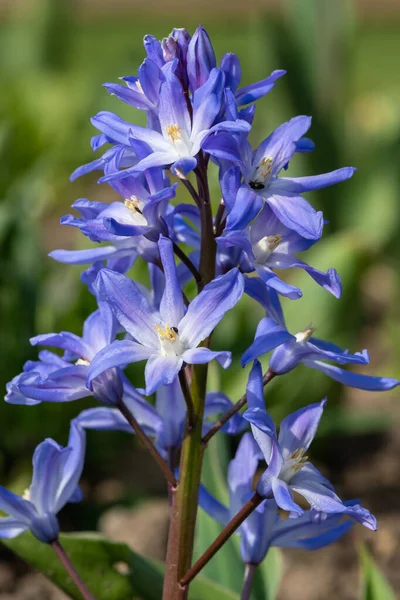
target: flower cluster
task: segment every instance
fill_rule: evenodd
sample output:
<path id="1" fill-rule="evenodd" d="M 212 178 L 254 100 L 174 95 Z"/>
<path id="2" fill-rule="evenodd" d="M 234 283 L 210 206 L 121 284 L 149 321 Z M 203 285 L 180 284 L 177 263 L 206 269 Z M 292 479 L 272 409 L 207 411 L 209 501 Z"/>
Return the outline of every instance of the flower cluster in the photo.
<path id="1" fill-rule="evenodd" d="M 207 32 L 200 25 L 192 37 L 185 29 L 175 29 L 162 42 L 149 35 L 143 39 L 146 55 L 137 76 L 122 77 L 123 84 L 104 84 L 108 92 L 147 115 L 147 127 L 139 127 L 110 112 L 100 112 L 91 121 L 99 133 L 92 138 L 93 151 L 108 145 L 101 157 L 75 170 L 71 179 L 99 169 L 101 182 L 117 192 L 111 204 L 81 199 L 73 204 L 81 216 L 66 215 L 60 222 L 77 228 L 96 245 L 78 251 L 56 250 L 50 254 L 58 262 L 88 265 L 81 278 L 96 299 L 98 308 L 84 323 L 82 336 L 67 332 L 38 335 L 30 343 L 64 351 L 61 355 L 44 349 L 8 384 L 6 402 L 31 405 L 43 402 L 65 402 L 91 396 L 102 405 L 83 411 L 72 421 L 69 445 L 64 449 L 47 439 L 35 451 L 33 480 L 28 499 L 22 499 L 0 488 L 0 508 L 11 515 L 0 522 L 0 536 L 11 537 L 29 528 L 37 538 L 48 543 L 58 537 L 57 513 L 66 502 L 78 499 L 77 483 L 83 467 L 85 429 L 121 430 L 141 435 L 156 458 L 172 473 L 168 483 L 178 489 L 185 477 L 186 461 L 177 468 L 180 449 L 200 422 L 200 438 L 206 441 L 219 430 L 234 436 L 246 430 L 228 469 L 229 507 L 224 506 L 201 486 L 198 504 L 227 528 L 254 494 L 258 501 L 238 529 L 244 563 L 260 564 L 271 545 L 315 549 L 338 539 L 355 521 L 375 530 L 376 519 L 356 501 L 342 502 L 331 484 L 309 460 L 306 454 L 314 438 L 326 401 L 304 407 L 283 419 L 278 432 L 265 406 L 263 386 L 274 377 L 292 371 L 300 362 L 344 384 L 366 390 L 388 390 L 400 384 L 396 379 L 365 376 L 346 370 L 341 366 L 369 363 L 367 351 L 352 353 L 314 337 L 312 327 L 292 336 L 286 329 L 279 295 L 297 300 L 303 292 L 279 277 L 281 269 L 301 268 L 319 285 L 339 299 L 342 281 L 333 267 L 322 273 L 296 256 L 321 240 L 325 220 L 301 194 L 348 180 L 355 173 L 351 166 L 314 176 L 290 177 L 284 175 L 296 153 L 314 151 L 314 143 L 306 137 L 312 118 L 298 115 L 274 130 L 253 150 L 249 140 L 257 100 L 271 91 L 285 71 L 275 71 L 264 80 L 241 87 L 241 66 L 236 54 L 224 54 L 219 65 Z M 210 350 L 211 334 L 227 313 L 240 303 L 244 293 L 267 311 L 257 328 L 254 341 L 241 358 L 242 366 L 252 363 L 245 396 L 235 405 L 220 391 L 199 394 L 199 367 L 215 359 L 225 370 L 232 364 L 229 349 Z M 218 173 L 222 201 L 215 207 L 210 197 L 207 172 L 211 165 Z M 150 288 L 133 280 L 130 271 L 137 259 L 147 262 Z M 124 372 L 129 363 L 144 363 L 144 380 L 131 383 Z M 268 373 L 263 376 L 258 357 L 272 350 Z M 261 460 L 267 465 L 254 486 L 253 481 Z M 177 187 L 188 195 L 186 202 L 176 202 Z M 155 406 L 147 398 L 156 393 Z M 246 413 L 238 412 L 247 403 Z"/>

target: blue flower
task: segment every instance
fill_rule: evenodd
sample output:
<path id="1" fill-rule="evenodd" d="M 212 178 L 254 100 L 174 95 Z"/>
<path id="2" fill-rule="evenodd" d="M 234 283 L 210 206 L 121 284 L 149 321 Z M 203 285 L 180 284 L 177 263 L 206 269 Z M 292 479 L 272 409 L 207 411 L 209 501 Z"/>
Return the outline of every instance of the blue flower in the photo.
<path id="1" fill-rule="evenodd" d="M 293 517 L 302 515 L 304 511 L 294 500 L 293 492 L 303 497 L 314 510 L 325 513 L 350 514 L 355 519 L 370 529 L 376 529 L 376 519 L 366 510 L 350 508 L 344 504 L 334 491 L 332 484 L 309 462 L 306 453 L 316 433 L 326 400 L 313 404 L 294 412 L 281 422 L 278 437 L 273 421 L 265 409 L 257 407 L 248 409 L 243 416 L 251 425 L 253 435 L 259 447 L 268 466 L 259 479 L 256 488 L 258 494 L 267 498 L 274 498 L 277 504 L 282 510 L 289 511 Z"/>
<path id="2" fill-rule="evenodd" d="M 347 516 L 354 520 L 363 522 L 367 527 L 375 528 L 376 524 L 374 517 L 357 503 L 345 503 L 339 512 L 327 514 L 313 509 L 303 511 L 297 518 L 282 518 L 279 514 L 278 506 L 274 499 L 267 499 L 247 518 L 238 530 L 241 540 L 240 550 L 242 559 L 245 563 L 258 564 L 263 561 L 270 547 L 274 546 L 303 548 L 309 550 L 323 547 L 337 540 L 353 526 L 352 520 L 343 520 L 343 516 Z M 212 517 L 223 525 L 227 524 L 237 513 L 253 494 L 253 482 L 261 456 L 258 447 L 250 433 L 245 433 L 240 442 L 234 459 L 230 462 L 228 471 L 229 509 L 211 495 L 205 487 L 201 486 L 199 496 L 199 505 Z"/>
<path id="3" fill-rule="evenodd" d="M 10 516 L 0 518 L 0 538 L 12 538 L 29 529 L 36 538 L 43 542 L 48 543 L 53 541 L 57 538 L 59 531 L 59 525 L 56 514 L 69 502 L 76 502 L 81 500 L 81 492 L 78 486 L 84 463 L 85 445 L 85 434 L 81 427 L 72 422 L 69 437 L 68 445 L 64 448 L 51 439 L 47 439 L 36 448 L 33 458 L 33 475 L 31 485 L 22 498 L 0 486 L 0 509 Z"/>
<path id="4" fill-rule="evenodd" d="M 261 208 L 264 201 L 269 205 L 277 218 L 288 228 L 295 231 L 305 239 L 316 240 L 321 237 L 323 222 L 322 212 L 316 212 L 301 195 L 301 193 L 326 187 L 350 178 L 356 169 L 347 167 L 328 173 L 315 176 L 294 178 L 278 177 L 281 170 L 287 167 L 295 152 L 299 149 L 298 144 L 311 125 L 311 118 L 306 116 L 298 116 L 280 126 L 253 151 L 248 141 L 241 135 L 239 140 L 225 131 L 207 139 L 203 149 L 218 159 L 230 160 L 233 165 L 239 166 L 243 174 L 243 181 L 237 195 L 233 213 L 227 223 L 228 229 L 242 229 L 254 218 Z"/>
<path id="5" fill-rule="evenodd" d="M 161 259 L 165 275 L 165 287 L 159 310 L 152 306 L 135 283 L 127 277 L 104 268 L 98 275 L 97 287 L 100 297 L 108 303 L 117 319 L 134 340 L 115 341 L 100 352 L 92 362 L 88 374 L 88 385 L 96 377 L 109 368 L 126 365 L 133 362 L 147 360 L 145 371 L 146 394 L 151 394 L 161 385 L 167 385 L 173 382 L 184 363 L 191 364 L 207 363 L 215 358 L 227 369 L 231 361 L 231 354 L 227 352 L 214 352 L 205 347 L 198 347 L 199 343 L 208 336 L 223 317 L 227 310 L 231 309 L 240 299 L 244 288 L 243 276 L 235 269 L 211 282 L 202 291 L 189 305 L 186 313 L 181 289 L 174 260 L 172 244 L 169 239 L 161 237 L 159 244 Z"/>
<path id="6" fill-rule="evenodd" d="M 256 270 L 259 276 L 267 286 L 274 288 L 278 293 L 292 299 L 296 299 L 302 296 L 301 290 L 281 280 L 272 269 L 300 268 L 305 270 L 318 284 L 338 298 L 341 294 L 341 280 L 335 269 L 330 269 L 325 273 L 315 269 L 296 257 L 295 253 L 305 251 L 317 241 L 304 238 L 294 231 L 288 228 L 279 221 L 269 205 L 265 204 L 261 211 L 247 230 L 226 230 L 224 234 L 217 239 L 218 245 L 228 248 L 241 248 L 245 253 L 245 257 L 241 259 L 240 264 L 242 271 L 249 272 Z"/>
<path id="7" fill-rule="evenodd" d="M 168 458 L 170 451 L 179 449 L 182 443 L 187 412 L 185 403 L 178 379 L 171 384 L 157 388 L 154 408 L 132 385 L 124 388 L 124 403 L 147 435 L 152 438 L 157 449 L 164 458 Z M 134 431 L 120 411 L 116 409 L 103 407 L 84 409 L 76 419 L 77 423 L 85 429 L 106 430 L 120 430 L 134 435 Z M 205 435 L 215 423 L 219 416 L 232 408 L 233 404 L 224 394 L 217 392 L 208 392 L 206 398 L 202 434 Z M 237 435 L 249 426 L 240 414 L 236 414 L 223 426 L 222 431 L 230 435 Z"/>
<path id="8" fill-rule="evenodd" d="M 194 92 L 192 101 L 193 119 L 190 114 L 185 94 L 180 81 L 173 71 L 174 63 L 168 63 L 169 68 L 164 71 L 165 79 L 161 86 L 158 113 L 161 126 L 161 132 L 127 123 L 112 113 L 105 111 L 101 112 L 92 119 L 92 124 L 108 137 L 127 147 L 136 147 L 145 143 L 153 152 L 132 166 L 118 173 L 104 176 L 100 181 L 122 178 L 152 167 L 170 167 L 173 172 L 178 169 L 185 174 L 197 167 L 197 155 L 201 149 L 204 141 L 209 134 L 219 130 L 246 131 L 250 130 L 250 125 L 243 120 L 215 123 L 222 107 L 224 86 L 224 73 L 216 68 L 212 70 L 206 82 Z"/>
<path id="9" fill-rule="evenodd" d="M 97 401 L 107 404 L 114 405 L 118 403 L 123 394 L 123 383 L 118 369 L 112 369 L 102 374 L 93 381 L 90 390 L 86 385 L 87 376 L 90 363 L 96 354 L 114 340 L 117 331 L 116 322 L 108 306 L 104 304 L 85 321 L 82 338 L 70 332 L 53 333 L 38 335 L 30 340 L 32 345 L 41 345 L 55 347 L 65 351 L 62 358 L 48 351 L 39 352 L 39 361 L 29 361 L 25 364 L 23 373 L 14 378 L 7 386 L 7 394 L 5 398 L 8 403 L 33 405 L 42 401 L 49 402 L 63 402 L 76 400 L 93 395 Z"/>
<path id="10" fill-rule="evenodd" d="M 242 366 L 275 348 L 270 360 L 270 370 L 279 376 L 293 369 L 301 363 L 308 367 L 321 371 L 333 379 L 347 386 L 370 391 L 386 391 L 398 386 L 400 382 L 394 378 L 376 377 L 349 372 L 335 365 L 329 364 L 325 361 L 336 362 L 340 365 L 351 364 L 369 364 L 369 356 L 367 350 L 353 354 L 329 342 L 312 337 L 315 328 L 309 327 L 302 331 L 292 335 L 287 331 L 276 293 L 271 288 L 267 296 L 260 297 L 259 292 L 250 284 L 259 300 L 267 309 L 268 315 L 270 305 L 273 318 L 267 316 L 261 320 L 257 328 L 253 344 L 246 350 L 241 359 Z"/>

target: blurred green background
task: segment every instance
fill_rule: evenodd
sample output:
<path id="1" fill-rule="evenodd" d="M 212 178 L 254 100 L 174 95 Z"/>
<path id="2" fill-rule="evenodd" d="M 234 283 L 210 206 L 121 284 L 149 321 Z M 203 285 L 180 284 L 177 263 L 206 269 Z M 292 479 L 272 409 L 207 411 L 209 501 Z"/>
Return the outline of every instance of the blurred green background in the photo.
<path id="1" fill-rule="evenodd" d="M 235 0 L 189 6 L 161 2 L 146 6 L 142 3 L 34 0 L 0 3 L 0 61 L 2 84 L 0 99 L 0 374 L 2 388 L 36 353 L 27 340 L 37 333 L 66 330 L 80 334 L 82 322 L 94 307 L 93 300 L 79 280 L 80 268 L 59 265 L 46 256 L 54 248 L 83 248 L 91 244 L 73 229 L 59 225 L 59 220 L 78 197 L 110 201 L 115 197 L 109 187 L 96 185 L 96 173 L 70 184 L 69 175 L 79 165 L 93 158 L 88 140 L 95 132 L 88 119 L 99 110 L 113 110 L 128 120 L 143 124 L 143 114 L 109 96 L 101 84 L 135 73 L 144 56 L 142 37 L 147 32 L 162 38 L 175 26 L 184 26 L 192 33 L 200 20 L 209 32 L 219 59 L 228 50 L 240 55 L 244 84 L 266 77 L 273 69 L 282 68 L 289 72 L 266 98 L 258 102 L 252 138 L 256 145 L 277 125 L 297 114 L 313 115 L 311 134 L 317 149 L 310 155 L 296 157 L 291 166 L 291 174 L 318 173 L 349 165 L 359 168 L 352 181 L 308 195 L 310 200 L 328 219 L 323 240 L 307 254 L 309 262 L 320 269 L 335 267 L 343 278 L 343 297 L 339 302 L 302 274 L 290 273 L 288 278 L 304 290 L 303 300 L 283 302 L 289 329 L 295 332 L 313 323 L 319 336 L 355 351 L 368 346 L 372 364 L 359 372 L 400 377 L 399 240 L 400 226 L 400 130 L 398 58 L 400 54 L 400 6 L 390 2 L 331 0 L 288 0 L 243 5 Z M 400 490 L 398 393 L 376 394 L 345 389 L 316 372 L 299 367 L 294 374 L 273 382 L 266 399 L 275 417 L 327 395 L 330 402 L 313 455 L 347 497 L 360 497 L 382 520 L 384 531 L 400 531 L 398 495 Z M 102 508 L 117 503 L 132 505 L 162 491 L 161 483 L 145 461 L 136 471 L 119 457 L 132 448 L 132 440 L 123 435 L 91 433 L 85 475 L 88 499 L 80 510 L 67 510 L 66 527 L 94 528 Z M 0 470 L 2 483 L 19 490 L 29 483 L 31 450 L 47 435 L 65 443 L 70 418 L 91 404 L 90 400 L 67 404 L 24 407 L 1 404 Z M 219 385 L 235 400 L 243 393 L 247 372 L 241 369 L 237 359 L 252 340 L 261 313 L 246 299 L 217 330 L 214 346 L 234 351 L 235 365 L 226 372 L 211 368 L 212 389 Z M 376 534 L 373 547 L 394 585 L 400 587 L 393 559 L 397 545 Z M 124 482 L 109 495 L 98 492 L 102 479 Z M 215 201 L 219 200 L 215 181 L 213 186 Z M 143 266 L 137 265 L 140 278 L 145 273 Z"/>

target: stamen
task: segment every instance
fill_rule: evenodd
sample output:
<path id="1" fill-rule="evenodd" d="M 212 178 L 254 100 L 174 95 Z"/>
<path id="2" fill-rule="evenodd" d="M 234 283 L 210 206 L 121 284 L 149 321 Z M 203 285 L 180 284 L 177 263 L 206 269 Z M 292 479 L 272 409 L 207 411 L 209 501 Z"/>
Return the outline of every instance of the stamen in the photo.
<path id="1" fill-rule="evenodd" d="M 290 460 L 294 460 L 295 464 L 291 466 L 292 471 L 297 472 L 303 468 L 306 464 L 308 461 L 308 457 L 305 453 L 305 449 L 301 448 L 293 452 L 289 459 Z"/>
<path id="2" fill-rule="evenodd" d="M 79 358 L 75 363 L 75 365 L 80 366 L 90 366 L 90 362 L 89 361 L 85 359 Z"/>
<path id="3" fill-rule="evenodd" d="M 144 91 L 141 84 L 139 80 L 137 80 L 136 83 L 137 90 L 142 94 L 144 94 Z"/>
<path id="4" fill-rule="evenodd" d="M 30 487 L 29 487 L 25 489 L 23 494 L 22 498 L 28 501 L 30 501 Z"/>
<path id="5" fill-rule="evenodd" d="M 127 208 L 133 212 L 137 212 L 141 214 L 142 214 L 142 212 L 139 207 L 140 205 L 139 201 L 137 197 L 133 195 L 129 198 L 131 199 L 125 199 L 124 204 Z"/>
<path id="6" fill-rule="evenodd" d="M 159 336 L 160 340 L 176 341 L 178 332 L 178 329 L 175 327 L 171 327 L 170 328 L 168 324 L 165 324 L 165 328 L 163 329 L 159 326 L 156 323 L 154 326 Z"/>
<path id="7" fill-rule="evenodd" d="M 255 190 L 260 190 L 264 189 L 266 184 L 270 177 L 272 168 L 273 160 L 271 157 L 264 157 L 256 168 L 255 171 L 254 176 L 248 183 L 251 188 Z"/>
<path id="8" fill-rule="evenodd" d="M 259 167 L 258 165 L 257 172 L 259 169 L 260 175 L 266 179 L 267 179 L 271 172 L 273 160 L 271 157 L 264 157 L 261 161 Z"/>
<path id="9" fill-rule="evenodd" d="M 175 124 L 167 126 L 167 133 L 168 135 L 174 143 L 180 140 L 181 138 L 181 134 L 182 130 L 179 126 L 178 124 Z"/>
<path id="10" fill-rule="evenodd" d="M 310 326 L 304 330 L 303 331 L 296 334 L 295 335 L 296 341 L 299 342 L 308 342 L 311 336 L 312 336 L 316 329 L 315 327 Z"/>

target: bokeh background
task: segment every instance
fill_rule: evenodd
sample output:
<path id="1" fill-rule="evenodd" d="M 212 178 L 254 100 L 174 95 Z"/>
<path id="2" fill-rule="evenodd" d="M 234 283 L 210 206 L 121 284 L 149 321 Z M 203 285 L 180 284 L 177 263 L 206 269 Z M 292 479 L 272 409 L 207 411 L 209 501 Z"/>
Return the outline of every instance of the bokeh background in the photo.
<path id="1" fill-rule="evenodd" d="M 37 333 L 64 330 L 80 333 L 83 321 L 95 306 L 79 278 L 81 268 L 59 265 L 46 256 L 52 248 L 85 248 L 90 243 L 73 229 L 58 224 L 76 198 L 112 201 L 112 188 L 96 185 L 96 173 L 70 184 L 69 175 L 79 165 L 92 159 L 90 117 L 100 110 L 113 110 L 128 120 L 143 124 L 143 114 L 109 96 L 101 84 L 135 73 L 144 56 L 142 37 L 149 32 L 162 39 L 175 26 L 183 26 L 192 32 L 200 21 L 210 33 L 218 58 L 229 50 L 241 56 L 244 84 L 266 77 L 273 69 L 282 68 L 289 72 L 266 98 L 258 102 L 252 137 L 256 145 L 277 125 L 297 114 L 311 114 L 314 122 L 309 136 L 316 142 L 316 151 L 293 160 L 292 174 L 317 173 L 352 164 L 359 169 L 351 181 L 308 196 L 316 208 L 323 210 L 328 221 L 323 240 L 309 252 L 309 262 L 322 269 L 335 266 L 343 278 L 343 298 L 337 301 L 300 273 L 291 273 L 288 278 L 304 290 L 303 300 L 283 303 L 289 327 L 294 333 L 312 323 L 318 334 L 354 351 L 368 347 L 372 365 L 359 371 L 400 378 L 399 238 L 400 230 L 400 116 L 399 107 L 400 5 L 394 0 L 284 0 L 249 2 L 226 0 L 182 2 L 126 0 L 0 0 L 0 294 L 0 379 L 2 388 L 36 353 L 27 340 Z M 357 544 L 363 538 L 395 590 L 400 593 L 400 432 L 399 391 L 378 394 L 346 389 L 316 372 L 299 367 L 295 373 L 272 383 L 266 399 L 276 419 L 301 406 L 328 396 L 328 408 L 312 453 L 313 459 L 333 480 L 345 498 L 359 498 L 377 515 L 381 526 L 376 534 L 356 531 L 334 547 L 315 554 L 285 552 L 281 598 L 355 600 L 360 590 Z M 162 556 L 166 517 L 163 482 L 131 436 L 90 433 L 84 478 L 85 502 L 64 512 L 64 529 L 99 529 L 155 556 Z M 47 435 L 65 443 L 70 418 L 93 403 L 89 400 L 62 405 L 41 405 L 29 408 L 1 404 L 0 480 L 19 492 L 30 483 L 32 449 Z M 232 350 L 237 360 L 229 371 L 211 370 L 212 387 L 220 386 L 235 400 L 243 393 L 247 372 L 241 369 L 237 359 L 251 341 L 261 312 L 246 300 L 218 329 L 214 345 Z M 63 597 L 4 549 L 0 549 L 0 600 Z M 138 263 L 134 276 L 144 277 L 145 269 Z M 132 372 L 140 383 L 140 371 Z"/>

